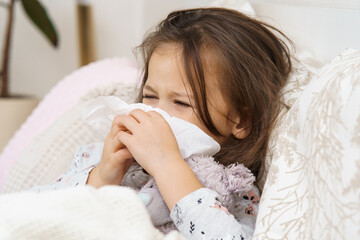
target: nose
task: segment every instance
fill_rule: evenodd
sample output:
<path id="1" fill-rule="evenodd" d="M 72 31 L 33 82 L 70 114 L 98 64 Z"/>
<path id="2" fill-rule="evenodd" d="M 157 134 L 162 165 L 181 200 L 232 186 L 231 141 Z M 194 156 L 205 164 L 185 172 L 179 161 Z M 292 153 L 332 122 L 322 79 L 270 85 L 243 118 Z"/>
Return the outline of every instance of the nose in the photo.
<path id="1" fill-rule="evenodd" d="M 170 105 L 167 101 L 163 101 L 159 100 L 153 107 L 162 109 L 162 110 L 166 112 L 171 116 L 172 116 L 172 110 Z"/>

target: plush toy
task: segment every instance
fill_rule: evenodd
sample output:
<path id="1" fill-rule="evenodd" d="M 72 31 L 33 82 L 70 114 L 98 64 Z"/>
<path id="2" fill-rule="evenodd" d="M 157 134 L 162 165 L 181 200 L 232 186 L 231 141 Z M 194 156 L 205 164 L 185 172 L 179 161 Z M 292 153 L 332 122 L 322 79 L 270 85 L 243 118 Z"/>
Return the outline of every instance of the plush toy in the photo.
<path id="1" fill-rule="evenodd" d="M 234 164 L 226 167 L 216 162 L 213 157 L 201 155 L 194 155 L 185 159 L 203 186 L 211 189 L 215 191 L 219 194 L 219 201 L 231 212 L 234 208 L 235 203 L 234 198 L 240 196 L 249 192 L 252 188 L 255 178 L 249 169 L 248 169 L 241 164 Z M 152 221 L 155 226 L 165 233 L 176 228 L 175 227 L 171 219 L 169 210 L 161 196 L 154 179 L 148 175 L 148 182 L 144 185 L 145 173 L 141 170 L 141 166 L 137 166 L 127 172 L 129 173 L 125 177 L 125 181 L 132 183 L 132 187 L 138 188 L 143 185 L 138 194 L 146 206 Z M 137 169 L 138 174 L 135 174 L 135 169 Z"/>

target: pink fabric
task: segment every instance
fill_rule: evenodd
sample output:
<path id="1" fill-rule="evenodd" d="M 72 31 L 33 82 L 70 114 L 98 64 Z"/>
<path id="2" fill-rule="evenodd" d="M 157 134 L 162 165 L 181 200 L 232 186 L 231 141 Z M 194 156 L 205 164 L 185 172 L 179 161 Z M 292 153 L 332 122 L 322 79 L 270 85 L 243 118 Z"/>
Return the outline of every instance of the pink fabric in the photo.
<path id="1" fill-rule="evenodd" d="M 139 72 L 132 61 L 126 58 L 110 58 L 92 63 L 79 69 L 67 76 L 55 86 L 49 92 L 38 105 L 5 147 L 0 157 L 0 191 L 10 170 L 20 155 L 28 145 L 33 138 L 37 136 L 46 129 L 60 116 L 75 105 L 82 96 L 92 89 L 101 86 L 107 85 L 113 82 L 130 83 L 139 80 Z"/>

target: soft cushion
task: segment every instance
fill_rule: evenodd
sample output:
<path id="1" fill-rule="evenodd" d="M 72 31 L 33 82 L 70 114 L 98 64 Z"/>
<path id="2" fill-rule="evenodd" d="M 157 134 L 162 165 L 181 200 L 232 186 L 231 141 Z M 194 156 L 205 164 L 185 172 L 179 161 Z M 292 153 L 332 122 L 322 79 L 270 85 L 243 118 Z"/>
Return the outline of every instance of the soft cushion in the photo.
<path id="1" fill-rule="evenodd" d="M 15 134 L 4 149 L 0 156 L 0 191 L 10 170 L 26 147 L 32 142 L 33 138 L 37 136 L 54 123 L 53 122 L 78 103 L 79 99 L 92 89 L 119 82 L 124 83 L 134 84 L 139 77 L 139 72 L 131 60 L 124 58 L 118 58 L 116 57 L 97 61 L 81 68 L 68 75 L 55 86 L 50 91 L 39 104 L 21 127 Z"/>
<path id="2" fill-rule="evenodd" d="M 29 144 L 11 169 L 3 187 L 2 193 L 15 192 L 28 189 L 36 185 L 40 185 L 47 184 L 55 180 L 55 178 L 65 172 L 70 165 L 77 148 L 84 145 L 103 140 L 94 134 L 93 128 L 88 125 L 82 116 L 88 99 L 94 98 L 98 96 L 104 96 L 108 95 L 117 96 L 129 103 L 134 102 L 136 97 L 135 93 L 136 86 L 136 82 L 124 83 L 118 83 L 112 83 L 106 86 L 101 86 L 90 91 L 89 93 L 82 97 L 79 103 L 56 120 L 51 126 L 36 137 Z"/>
<path id="3" fill-rule="evenodd" d="M 39 193 L 33 192 L 23 192 L 4 195 L 0 196 L 0 240 L 46 240 L 50 239 L 63 240 L 80 240 L 91 239 L 112 240 L 116 239 L 137 240 L 184 240 L 177 231 L 173 231 L 169 234 L 163 235 L 153 225 L 147 212 L 145 207 L 134 190 L 126 187 L 110 186 L 106 186 L 98 189 L 88 186 L 82 186 L 75 188 L 61 189 L 57 191 L 48 191 Z"/>
<path id="4" fill-rule="evenodd" d="M 272 134 L 270 157 L 272 161 L 263 191 L 255 232 L 254 239 L 360 239 L 360 207 L 359 203 L 360 189 L 360 134 L 360 51 L 351 49 L 345 51 L 319 70 L 283 118 Z"/>
<path id="5" fill-rule="evenodd" d="M 277 118 L 273 132 L 276 132 L 272 136 L 276 135 L 279 128 L 278 125 L 281 124 L 283 117 L 293 105 L 298 98 L 301 94 L 304 89 L 309 83 L 318 69 L 319 69 L 321 64 L 309 53 L 301 50 L 298 54 L 294 54 L 291 58 L 292 66 L 292 70 L 288 77 L 287 82 L 280 94 L 282 103 L 283 103 L 279 116 Z M 268 169 L 270 168 L 272 159 L 271 155 L 274 147 L 277 143 L 276 141 L 271 141 L 271 137 L 268 148 L 268 149 L 265 161 L 265 168 L 264 173 L 258 184 L 259 188 L 262 190 L 268 173 Z"/>

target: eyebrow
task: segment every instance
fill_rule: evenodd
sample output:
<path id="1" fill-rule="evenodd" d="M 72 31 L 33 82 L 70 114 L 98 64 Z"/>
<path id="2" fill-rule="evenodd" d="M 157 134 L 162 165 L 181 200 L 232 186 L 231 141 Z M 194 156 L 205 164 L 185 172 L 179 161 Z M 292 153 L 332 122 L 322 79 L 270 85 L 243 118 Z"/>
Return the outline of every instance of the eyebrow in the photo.
<path id="1" fill-rule="evenodd" d="M 193 99 L 193 96 L 189 94 L 188 95 L 185 91 L 185 93 L 181 93 L 173 91 L 171 91 L 171 95 L 177 97 L 187 97 L 191 99 L 192 97 Z M 146 86 L 145 84 L 144 89 L 157 93 L 156 92 L 151 86 L 147 85 Z"/>

